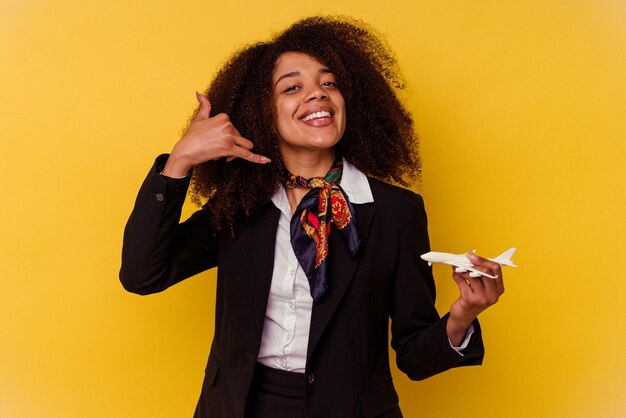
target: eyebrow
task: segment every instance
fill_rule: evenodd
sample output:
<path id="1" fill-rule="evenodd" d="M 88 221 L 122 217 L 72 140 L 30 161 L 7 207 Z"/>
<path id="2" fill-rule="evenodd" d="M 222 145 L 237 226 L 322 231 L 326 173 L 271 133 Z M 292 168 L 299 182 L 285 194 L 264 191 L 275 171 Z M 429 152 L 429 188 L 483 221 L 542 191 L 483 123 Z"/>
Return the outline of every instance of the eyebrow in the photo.
<path id="1" fill-rule="evenodd" d="M 280 75 L 274 84 L 275 88 L 279 82 L 286 78 L 292 77 L 296 77 L 302 74 L 298 71 L 295 71 L 287 73 Z M 319 72 L 321 74 L 333 74 L 331 73 L 333 72 L 326 68 L 322 68 Z"/>

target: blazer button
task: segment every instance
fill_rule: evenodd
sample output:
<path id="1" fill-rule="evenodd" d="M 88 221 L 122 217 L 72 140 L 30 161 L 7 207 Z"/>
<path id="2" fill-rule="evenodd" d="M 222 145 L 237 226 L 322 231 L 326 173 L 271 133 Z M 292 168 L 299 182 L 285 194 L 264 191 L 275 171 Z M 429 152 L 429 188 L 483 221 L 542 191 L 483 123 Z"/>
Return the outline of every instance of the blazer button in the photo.
<path id="1" fill-rule="evenodd" d="M 315 379 L 314 374 L 310 373 L 312 374 L 309 374 L 307 380 L 309 384 L 312 384 L 313 383 Z"/>
<path id="2" fill-rule="evenodd" d="M 157 193 L 155 196 L 155 197 L 158 202 L 162 202 L 164 200 L 164 196 L 163 193 Z"/>

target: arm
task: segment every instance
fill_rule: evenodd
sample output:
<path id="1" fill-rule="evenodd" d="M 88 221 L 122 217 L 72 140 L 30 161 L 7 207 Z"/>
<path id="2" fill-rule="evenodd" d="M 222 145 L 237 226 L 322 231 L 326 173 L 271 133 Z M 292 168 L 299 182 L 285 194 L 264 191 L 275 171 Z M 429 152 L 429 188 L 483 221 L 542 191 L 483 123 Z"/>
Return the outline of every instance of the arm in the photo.
<path id="1" fill-rule="evenodd" d="M 477 320 L 473 320 L 474 330 L 469 343 L 462 356 L 450 346 L 447 332 L 448 314 L 440 319 L 434 305 L 435 297 L 435 286 L 431 268 L 418 256 L 430 250 L 427 228 L 427 221 L 422 199 L 419 195 L 412 195 L 407 210 L 404 221 L 401 225 L 398 262 L 395 280 L 391 315 L 392 321 L 392 346 L 397 353 L 396 359 L 398 368 L 407 374 L 412 380 L 420 380 L 454 367 L 481 364 L 484 351 L 480 327 Z"/>
<path id="2" fill-rule="evenodd" d="M 200 210 L 183 223 L 179 224 L 180 216 L 190 178 L 177 179 L 169 178 L 159 174 L 167 160 L 167 155 L 161 155 L 156 161 L 142 185 L 137 197 L 134 208 L 125 228 L 122 255 L 122 264 L 120 272 L 120 279 L 123 285 L 128 291 L 140 294 L 148 294 L 158 292 L 184 279 L 216 265 L 217 261 L 217 237 L 206 210 Z"/>
<path id="3" fill-rule="evenodd" d="M 179 225 L 181 211 L 190 179 L 186 176 L 193 167 L 204 162 L 225 157 L 230 161 L 235 158 L 241 158 L 254 163 L 263 164 L 269 162 L 269 158 L 250 152 L 254 144 L 241 136 L 225 113 L 210 117 L 211 105 L 206 97 L 196 93 L 200 107 L 188 130 L 174 147 L 170 156 L 160 156 L 141 187 L 132 213 L 125 229 L 120 280 L 127 290 L 141 294 L 146 294 L 158 292 L 192 275 L 217 264 L 217 236 L 207 211 L 203 210 L 197 212 L 187 221 Z"/>

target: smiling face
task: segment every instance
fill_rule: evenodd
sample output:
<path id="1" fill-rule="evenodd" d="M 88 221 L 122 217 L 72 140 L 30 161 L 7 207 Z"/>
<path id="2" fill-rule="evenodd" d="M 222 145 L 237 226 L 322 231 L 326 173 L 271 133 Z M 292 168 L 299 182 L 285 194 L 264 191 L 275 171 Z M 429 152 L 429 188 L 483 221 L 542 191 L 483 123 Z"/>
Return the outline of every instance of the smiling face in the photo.
<path id="1" fill-rule="evenodd" d="M 330 152 L 334 155 L 334 147 L 340 140 L 345 130 L 346 120 L 344 99 L 336 83 L 335 77 L 328 68 L 307 54 L 295 52 L 286 52 L 281 55 L 277 61 L 273 77 L 273 101 L 275 117 L 274 124 L 279 136 L 279 148 L 284 158 L 295 155 L 293 153 Z"/>

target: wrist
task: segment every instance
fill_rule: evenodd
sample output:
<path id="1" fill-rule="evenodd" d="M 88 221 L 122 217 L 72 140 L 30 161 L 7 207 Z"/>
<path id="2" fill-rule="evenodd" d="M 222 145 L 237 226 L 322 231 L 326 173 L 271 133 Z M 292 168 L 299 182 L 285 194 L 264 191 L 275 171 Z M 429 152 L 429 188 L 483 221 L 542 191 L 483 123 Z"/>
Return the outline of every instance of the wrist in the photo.
<path id="1" fill-rule="evenodd" d="M 169 156 L 169 157 L 161 174 L 165 176 L 175 178 L 179 178 L 187 176 L 192 168 L 193 168 L 193 164 L 184 158 L 173 154 Z"/>
<path id="2" fill-rule="evenodd" d="M 468 330 L 474 319 L 464 318 L 462 319 L 453 317 L 451 314 L 448 318 L 446 325 L 446 333 L 451 343 L 455 346 L 460 345 L 464 338 Z"/>

